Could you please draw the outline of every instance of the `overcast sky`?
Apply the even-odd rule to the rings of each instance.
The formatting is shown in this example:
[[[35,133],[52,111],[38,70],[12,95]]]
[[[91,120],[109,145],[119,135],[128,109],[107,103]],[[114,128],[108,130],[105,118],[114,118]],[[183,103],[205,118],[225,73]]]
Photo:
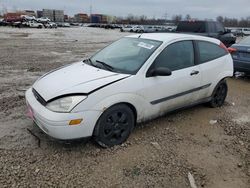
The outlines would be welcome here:
[[[61,9],[65,10],[65,14],[73,15],[82,12],[90,14],[90,7],[92,4],[92,13],[98,13],[119,16],[127,16],[128,14],[141,15],[146,15],[147,17],[164,18],[167,12],[168,18],[170,18],[176,14],[180,14],[184,15],[189,14],[194,18],[204,19],[205,18],[213,19],[220,15],[239,18],[244,17],[250,16],[250,0],[0,0],[0,11],[2,11],[4,6],[9,10],[15,10],[30,9],[37,10],[45,8]]]

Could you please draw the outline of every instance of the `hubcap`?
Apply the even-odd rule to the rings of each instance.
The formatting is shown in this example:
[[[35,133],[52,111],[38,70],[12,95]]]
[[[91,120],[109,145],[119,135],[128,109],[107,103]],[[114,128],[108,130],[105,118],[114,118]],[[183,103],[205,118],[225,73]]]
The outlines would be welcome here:
[[[118,111],[119,112],[114,112],[111,114],[107,116],[104,128],[104,137],[109,140],[113,142],[116,142],[122,140],[126,135],[126,134],[129,130],[129,124],[126,112]]]

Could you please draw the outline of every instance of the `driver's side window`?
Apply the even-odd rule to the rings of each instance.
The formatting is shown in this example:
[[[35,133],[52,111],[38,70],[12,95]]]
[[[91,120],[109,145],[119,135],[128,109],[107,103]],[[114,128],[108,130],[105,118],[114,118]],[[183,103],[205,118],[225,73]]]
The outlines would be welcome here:
[[[191,41],[180,41],[182,42],[178,42],[171,44],[165,48],[155,60],[150,69],[154,68],[153,69],[161,67],[170,69],[172,71],[183,69],[189,67],[194,66],[194,51],[193,42]]]

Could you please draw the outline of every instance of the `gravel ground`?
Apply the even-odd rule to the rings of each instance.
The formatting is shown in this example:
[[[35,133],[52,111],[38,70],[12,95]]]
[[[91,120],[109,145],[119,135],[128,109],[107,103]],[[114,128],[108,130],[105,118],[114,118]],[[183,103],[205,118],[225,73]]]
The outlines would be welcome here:
[[[0,187],[174,187],[189,187],[188,172],[192,174],[198,187],[243,188],[249,188],[250,179],[250,78],[228,79],[229,93],[226,103],[223,107],[216,109],[209,108],[203,105],[170,114],[150,122],[138,125],[129,139],[125,144],[108,149],[103,149],[94,144],[92,140],[86,141],[62,142],[56,141],[43,134],[25,115],[26,111],[24,92],[41,75],[54,68],[81,60],[115,40],[127,34],[116,31],[92,28],[62,28],[54,30],[18,29],[0,27],[0,173]],[[38,136],[40,141],[30,133],[28,129]]]

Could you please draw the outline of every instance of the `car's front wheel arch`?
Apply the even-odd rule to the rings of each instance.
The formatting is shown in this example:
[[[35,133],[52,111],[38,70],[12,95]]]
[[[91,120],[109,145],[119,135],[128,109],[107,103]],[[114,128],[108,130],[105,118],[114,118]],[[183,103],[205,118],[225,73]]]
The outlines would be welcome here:
[[[106,109],[104,110],[103,111],[98,118],[95,125],[95,128],[97,124],[98,122],[98,121],[103,113],[110,108],[111,108],[118,105],[125,105],[129,107],[132,111],[135,118],[135,127],[136,125],[137,119],[137,115],[138,115],[136,107],[132,104],[128,102],[119,102],[114,104],[113,104],[107,107],[103,107],[103,109]]]
[[[119,104],[123,104],[129,107],[133,112],[135,119],[136,121],[137,119],[137,111],[135,107],[133,107],[135,106],[131,104],[126,102],[121,102],[123,103],[117,103]],[[116,103],[116,105],[117,105],[117,104]],[[135,124],[136,126],[136,123]]]

